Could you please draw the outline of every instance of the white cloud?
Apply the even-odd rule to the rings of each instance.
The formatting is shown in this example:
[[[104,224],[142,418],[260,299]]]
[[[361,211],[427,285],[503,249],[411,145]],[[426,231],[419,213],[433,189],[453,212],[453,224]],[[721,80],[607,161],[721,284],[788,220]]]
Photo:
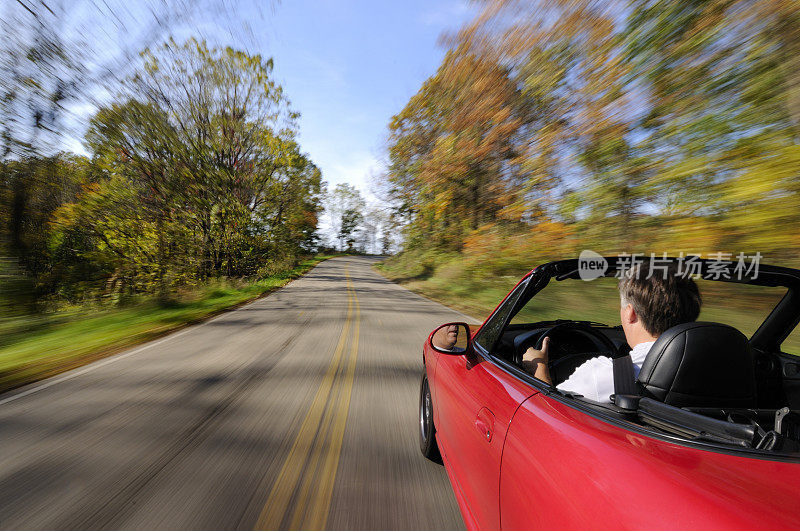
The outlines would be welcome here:
[[[455,0],[438,6],[425,12],[420,15],[420,21],[423,25],[441,27],[450,27],[471,18],[475,11],[475,7],[465,0]]]
[[[323,178],[329,183],[329,187],[332,188],[337,184],[342,183],[347,183],[357,187],[361,192],[363,196],[369,200],[376,200],[370,191],[370,178],[379,171],[381,167],[381,163],[378,158],[366,152],[357,152],[345,156],[340,159],[335,161],[331,161],[323,166]]]

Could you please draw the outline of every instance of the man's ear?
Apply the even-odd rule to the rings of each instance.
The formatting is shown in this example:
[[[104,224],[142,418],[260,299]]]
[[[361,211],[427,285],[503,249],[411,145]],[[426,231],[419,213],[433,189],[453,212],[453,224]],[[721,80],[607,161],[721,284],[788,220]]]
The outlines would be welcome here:
[[[623,319],[626,324],[635,324],[638,320],[638,316],[633,308],[632,304],[628,303],[623,309],[622,314]]]

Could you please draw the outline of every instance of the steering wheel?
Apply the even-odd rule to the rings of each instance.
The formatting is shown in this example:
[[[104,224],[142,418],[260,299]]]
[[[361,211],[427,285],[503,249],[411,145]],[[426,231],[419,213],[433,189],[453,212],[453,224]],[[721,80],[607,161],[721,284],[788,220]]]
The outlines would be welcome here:
[[[534,347],[537,350],[541,350],[543,345],[544,339],[555,333],[570,330],[575,330],[583,333],[593,339],[600,345],[612,353],[617,352],[617,347],[606,335],[586,324],[573,322],[566,322],[557,324],[545,330],[538,338]],[[578,356],[585,356],[586,353],[580,352],[561,357],[555,360],[548,360],[548,367],[552,372],[560,365]],[[521,365],[522,359],[525,352],[531,345],[526,341],[519,345],[516,353],[517,363]]]

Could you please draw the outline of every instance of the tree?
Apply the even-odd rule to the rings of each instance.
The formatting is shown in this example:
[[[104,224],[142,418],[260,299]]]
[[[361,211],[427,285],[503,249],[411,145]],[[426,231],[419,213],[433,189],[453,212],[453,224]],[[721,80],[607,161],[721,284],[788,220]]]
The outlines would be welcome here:
[[[389,124],[388,170],[384,180],[397,217],[405,222],[405,249],[458,252],[479,258],[513,252],[500,267],[558,255],[558,249],[592,248],[609,252],[661,246],[663,251],[736,248],[755,249],[795,261],[800,251],[793,228],[800,222],[798,163],[800,8],[796,2],[738,0],[637,2],[582,0],[481,0],[482,13],[456,33],[445,38],[448,50],[440,66]],[[491,263],[475,258],[476,268]]]
[[[88,235],[90,242],[81,252],[84,256],[102,264],[117,291],[155,291],[165,296],[177,285],[201,281],[210,276],[252,275],[272,264],[292,263],[312,238],[316,228],[321,182],[320,170],[301,152],[294,138],[296,114],[289,109],[281,89],[271,78],[272,61],[229,48],[212,50],[203,43],[191,39],[182,45],[172,41],[144,54],[144,68],[127,80],[115,103],[101,109],[93,119],[86,139],[99,175],[97,182],[75,204],[62,207],[58,218],[64,238],[77,233]]]
[[[6,162],[0,175],[0,229],[0,241],[4,242],[3,248],[8,254],[6,258],[0,253],[0,268],[6,271],[0,273],[6,278],[1,282],[15,286],[13,300],[15,305],[32,311],[37,308],[39,299],[52,294],[56,287],[61,258],[50,247],[50,222],[54,213],[62,204],[73,201],[79,196],[90,177],[89,161],[83,157],[62,154],[51,157],[26,157]]]
[[[363,219],[363,215],[359,211],[349,208],[342,213],[342,214],[338,236],[339,240],[346,245],[346,251],[352,251],[356,239],[355,238],[354,233]]]
[[[366,204],[359,190],[355,187],[346,183],[339,183],[328,193],[325,201],[332,234],[337,241],[339,250],[351,249],[354,242],[348,243],[348,239],[352,236],[361,220],[361,213],[366,209]]]
[[[3,4],[0,24],[0,131],[0,260],[17,284],[30,286],[29,293],[33,298],[52,296],[57,278],[65,271],[49,252],[46,242],[52,240],[49,221],[60,205],[75,201],[85,172],[74,157],[60,153],[67,141],[86,125],[81,114],[75,112],[73,105],[95,105],[97,93],[117,93],[121,82],[139,62],[138,50],[161,40],[162,36],[176,29],[203,6],[233,17],[236,9],[216,0],[179,0],[153,3],[138,17],[120,17],[106,2],[53,0],[42,2],[12,0]],[[112,20],[115,27],[113,43],[108,43],[109,37],[99,19]],[[81,269],[86,275],[95,275],[95,270]],[[71,253],[66,246],[57,252]]]

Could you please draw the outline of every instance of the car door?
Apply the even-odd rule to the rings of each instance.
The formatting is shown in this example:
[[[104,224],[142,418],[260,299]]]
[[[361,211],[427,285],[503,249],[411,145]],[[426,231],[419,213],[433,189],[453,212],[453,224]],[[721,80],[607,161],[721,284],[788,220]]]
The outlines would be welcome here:
[[[439,355],[436,369],[436,395],[434,401],[437,412],[437,438],[468,528],[499,529],[499,496],[500,462],[506,431],[514,413],[521,403],[535,392],[533,387],[512,376],[493,362],[487,352],[503,327],[514,305],[524,290],[526,283],[524,279],[498,308],[477,334],[475,340],[475,352],[468,355]]]
[[[641,478],[627,486],[623,481],[632,465],[647,466],[635,452],[630,461],[623,450],[628,444],[617,427],[600,422],[541,393],[523,403],[516,413],[507,434],[502,463],[500,490],[501,519],[504,530],[540,529],[619,529],[632,528],[625,524],[638,520],[648,514],[627,501],[648,488]],[[630,445],[647,444],[643,438],[631,434]],[[638,521],[644,528],[648,523]]]
[[[570,398],[542,392],[532,396],[519,407],[508,430],[503,451],[500,487],[501,521],[503,530],[510,531],[534,529],[593,530],[647,529],[652,530],[695,529],[799,529],[800,513],[796,510],[800,488],[800,464],[783,459],[772,460],[735,451],[695,447],[629,429],[625,424],[586,408],[581,408]]]

